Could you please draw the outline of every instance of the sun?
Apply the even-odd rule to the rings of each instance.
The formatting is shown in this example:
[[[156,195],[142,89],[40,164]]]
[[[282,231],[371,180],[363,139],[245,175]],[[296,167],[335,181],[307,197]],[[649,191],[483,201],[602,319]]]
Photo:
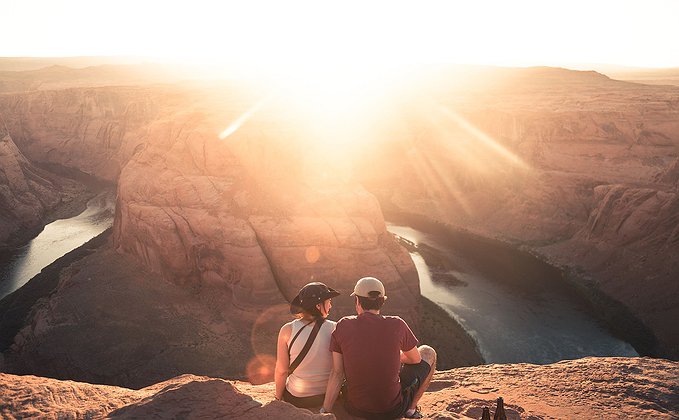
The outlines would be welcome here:
[[[369,126],[373,124],[379,110],[389,105],[389,96],[400,87],[398,76],[383,66],[353,62],[349,63],[316,64],[310,63],[293,66],[278,72],[274,83],[278,94],[299,112],[307,116],[312,121],[316,131],[327,147],[347,147],[359,141]]]
[[[237,118],[228,124],[220,134],[220,138],[224,139],[237,132],[239,128],[258,112],[273,112],[289,117],[290,123],[303,131],[308,140],[307,154],[314,156],[313,160],[327,167],[330,172],[340,173],[351,172],[350,168],[355,161],[356,156],[379,139],[375,131],[381,124],[380,117],[391,104],[394,93],[403,89],[405,77],[404,68],[385,63],[330,59],[320,60],[316,56],[307,58],[298,57],[274,68],[257,69],[250,74],[251,82],[268,87],[257,101]]]

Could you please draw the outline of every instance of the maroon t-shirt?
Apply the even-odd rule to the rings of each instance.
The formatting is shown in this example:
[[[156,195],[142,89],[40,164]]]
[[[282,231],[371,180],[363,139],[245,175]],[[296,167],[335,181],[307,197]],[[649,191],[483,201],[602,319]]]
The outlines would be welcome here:
[[[351,406],[366,412],[381,413],[390,411],[401,404],[402,398],[399,379],[400,363],[400,351],[408,351],[418,345],[418,341],[406,323],[400,317],[379,315],[364,311],[361,315],[345,317],[338,322],[331,338],[330,347],[331,351],[343,354],[343,358],[347,385],[348,400]]]

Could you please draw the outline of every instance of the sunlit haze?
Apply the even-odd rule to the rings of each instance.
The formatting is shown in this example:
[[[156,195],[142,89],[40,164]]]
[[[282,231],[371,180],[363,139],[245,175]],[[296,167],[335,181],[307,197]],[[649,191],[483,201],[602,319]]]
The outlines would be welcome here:
[[[123,0],[115,2],[24,0],[3,4],[3,23],[0,29],[0,56],[53,56],[130,55],[167,59],[263,66],[274,64],[301,68],[311,64],[391,65],[427,61],[518,66],[553,65],[572,67],[595,63],[648,67],[679,66],[679,28],[676,24],[679,2],[667,0],[629,1],[430,1],[394,2],[260,1],[139,1]]]
[[[592,69],[596,65],[651,67],[679,67],[679,30],[675,21],[679,13],[679,2],[663,0],[637,1],[414,1],[335,2],[302,0],[290,1],[139,1],[123,0],[113,3],[72,0],[63,1],[27,0],[4,6],[0,35],[5,41],[0,46],[0,56],[19,57],[115,56],[187,66],[211,77],[247,75],[263,92],[215,133],[224,141],[233,141],[233,136],[257,113],[277,106],[296,115],[320,156],[330,157],[337,163],[341,158],[378,137],[369,131],[379,125],[377,114],[387,109],[397,91],[407,90],[409,70],[433,63],[473,64],[503,66],[561,66],[573,69]],[[525,163],[502,145],[451,110],[432,103],[417,104],[436,129],[442,143],[449,145],[477,172],[493,166],[493,161],[525,169]],[[445,190],[453,191],[455,186],[445,185]]]

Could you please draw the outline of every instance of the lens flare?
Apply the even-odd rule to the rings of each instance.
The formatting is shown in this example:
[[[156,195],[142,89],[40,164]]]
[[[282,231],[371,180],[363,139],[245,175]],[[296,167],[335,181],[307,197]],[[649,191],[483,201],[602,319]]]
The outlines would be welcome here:
[[[248,381],[254,385],[258,385],[274,381],[274,373],[276,360],[274,356],[267,354],[262,355],[257,355],[249,360],[246,366],[246,376]]]
[[[230,136],[234,133],[254,115],[264,106],[265,106],[272,96],[270,95],[259,101],[245,112],[241,115],[234,121],[230,124],[219,134],[219,138],[223,140]]]
[[[311,264],[315,263],[319,260],[320,256],[320,250],[315,246],[309,246],[305,251],[305,257],[307,262]]]
[[[528,165],[518,156],[507,149],[494,139],[479,129],[455,112],[446,107],[440,106],[439,110],[442,114],[452,121],[465,131],[473,136],[473,138],[481,142],[482,144],[507,161],[512,164],[522,168],[528,168]]]
[[[412,148],[409,154],[409,158],[415,169],[415,172],[431,198],[445,198],[458,204],[466,214],[471,214],[472,210],[465,197],[454,178],[447,173],[448,169],[437,163],[435,159],[431,159],[426,153],[417,148]]]
[[[290,313],[288,304],[276,304],[268,307],[263,307],[261,312],[253,324],[250,338],[254,356],[249,362],[246,368],[246,373],[249,381],[253,383],[263,383],[273,380],[273,374],[275,363],[276,345],[278,333],[283,324],[293,319]]]

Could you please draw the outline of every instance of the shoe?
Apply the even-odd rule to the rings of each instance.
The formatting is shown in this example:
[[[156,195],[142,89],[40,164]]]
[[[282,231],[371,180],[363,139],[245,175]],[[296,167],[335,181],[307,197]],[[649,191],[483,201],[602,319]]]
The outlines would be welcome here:
[[[406,414],[405,413],[403,417],[405,418],[412,419],[419,419],[424,418],[424,416],[420,411],[419,405],[411,415]]]

